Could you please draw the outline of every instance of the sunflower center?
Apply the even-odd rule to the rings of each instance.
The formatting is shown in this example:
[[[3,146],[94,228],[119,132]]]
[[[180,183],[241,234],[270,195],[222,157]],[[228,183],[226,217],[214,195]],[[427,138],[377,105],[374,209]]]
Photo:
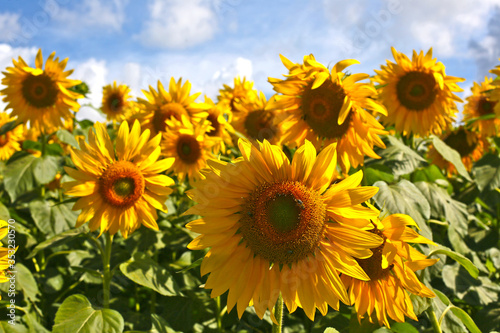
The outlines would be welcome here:
[[[368,231],[374,233],[383,238],[383,244],[376,248],[371,249],[373,253],[371,257],[364,259],[355,259],[370,278],[372,281],[380,279],[386,276],[390,272],[393,267],[393,263],[386,268],[382,268],[382,258],[383,250],[386,240],[386,238],[381,231],[376,228]]]
[[[242,208],[242,216],[240,220],[240,231],[244,240],[256,255],[260,256],[273,263],[284,264],[290,264],[306,257],[314,253],[324,232],[326,216],[326,208],[319,193],[296,181],[277,181],[279,182],[262,184],[250,194]]]
[[[470,142],[471,140],[467,138],[467,133],[462,128],[454,132],[450,133],[444,141],[447,145],[454,149],[459,153],[462,158],[469,155],[476,149],[477,145],[477,140]]]
[[[432,105],[437,95],[436,86],[436,81],[433,74],[419,71],[410,71],[400,78],[396,86],[396,91],[399,102],[409,110],[412,111],[421,111],[426,109]]]
[[[217,115],[213,113],[210,113],[207,118],[208,121],[210,121],[211,125],[214,129],[209,130],[206,134],[210,136],[217,136],[220,130],[221,125],[219,123]]]
[[[269,141],[276,135],[277,129],[273,124],[273,119],[274,117],[272,112],[264,110],[257,110],[255,111],[249,112],[244,122],[244,126],[247,133],[250,138],[256,140],[262,141],[265,139]]]
[[[168,103],[163,105],[155,111],[153,118],[153,126],[157,132],[166,132],[166,125],[165,121],[173,117],[180,121],[181,119],[181,115],[186,115],[184,116],[190,117],[183,105],[179,103],[174,102]]]
[[[199,159],[201,155],[201,147],[199,142],[193,136],[189,135],[180,135],[177,141],[177,153],[179,157],[184,163],[191,164],[196,163]]]
[[[143,194],[145,189],[145,181],[143,176],[139,169],[132,163],[128,161],[119,161],[110,165],[103,173],[99,181],[99,190],[106,202],[115,207],[126,208],[133,206]]]
[[[478,105],[478,110],[477,110],[480,115],[481,116],[491,114],[493,113],[496,102],[491,101],[486,98],[487,97],[483,97],[479,100]]]
[[[115,112],[119,112],[122,110],[123,104],[123,100],[120,95],[115,93],[110,96],[108,100],[108,106],[111,111]]]
[[[57,98],[59,90],[56,84],[49,75],[44,73],[36,76],[31,74],[24,79],[22,83],[22,94],[25,100],[31,105],[38,108],[42,108],[51,106],[55,105]]]
[[[338,125],[338,120],[340,112],[344,103],[344,99],[346,95],[343,88],[330,80],[326,80],[321,86],[315,89],[311,89],[313,82],[305,89],[302,98],[302,102],[303,118],[315,133],[320,137],[331,139],[339,139],[346,134],[350,126],[352,115],[351,109],[343,124]]]

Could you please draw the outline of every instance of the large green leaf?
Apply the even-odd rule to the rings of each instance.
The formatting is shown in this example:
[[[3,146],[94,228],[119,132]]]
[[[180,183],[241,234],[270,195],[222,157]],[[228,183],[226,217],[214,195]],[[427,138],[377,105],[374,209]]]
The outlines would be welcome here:
[[[371,185],[376,182],[381,180],[390,183],[394,181],[394,176],[391,169],[387,166],[382,164],[373,164],[365,168],[364,173],[365,185]]]
[[[152,328],[149,333],[175,333],[176,331],[172,329],[166,321],[165,319],[164,319],[160,316],[156,314],[152,314],[151,317],[152,324]]]
[[[500,159],[497,155],[491,154],[487,154],[476,163],[473,169],[473,174],[475,178],[478,188],[482,191],[486,189],[493,190],[500,187]]]
[[[396,176],[407,174],[412,172],[423,163],[426,163],[426,160],[416,152],[406,145],[400,140],[393,136],[388,135],[382,139],[386,144],[387,148],[380,151],[379,154],[384,162],[385,165],[391,169],[393,174]]]
[[[124,321],[119,312],[111,309],[102,309],[98,310],[94,309],[88,299],[83,295],[78,294],[70,296],[64,300],[56,314],[55,321],[52,332],[55,333],[93,333],[98,332],[115,333],[119,333],[123,332],[124,326]]]
[[[14,274],[15,274],[16,290],[22,291],[25,296],[33,302],[38,301],[38,296],[40,293],[38,286],[31,272],[27,267],[20,263],[16,262]]]
[[[46,184],[54,180],[58,170],[58,161],[57,157],[48,155],[38,158],[33,164],[33,174],[35,178],[39,184]]]
[[[37,185],[33,173],[33,168],[34,164],[37,159],[34,155],[27,155],[23,157],[18,159],[17,159],[11,163],[7,164],[4,181],[5,188],[9,195],[12,201],[15,201],[20,195],[30,191]]]
[[[443,141],[436,136],[433,136],[432,139],[434,147],[443,158],[454,165],[458,173],[467,180],[472,181],[461,159],[459,152],[450,147]]]
[[[120,265],[121,272],[131,280],[138,284],[154,290],[159,293],[166,296],[171,296],[182,295],[175,281],[172,277],[168,270],[161,266],[145,254],[140,252],[134,254],[132,259]]]
[[[0,219],[5,221],[9,221],[7,220],[10,219],[10,214],[8,209],[4,204],[0,202]]]
[[[443,254],[451,258],[456,261],[465,268],[474,279],[477,279],[479,275],[479,271],[477,267],[467,258],[463,255],[441,245],[436,249],[432,250],[427,256],[430,257],[433,255]]]
[[[78,213],[73,212],[69,207],[71,207],[72,203],[55,204],[52,200],[35,200],[29,203],[29,208],[34,221],[38,228],[45,234],[51,236],[61,233],[74,227]]]
[[[56,235],[38,244],[33,250],[25,259],[30,259],[35,256],[38,252],[43,250],[49,247],[53,247],[58,246],[66,242],[87,232],[88,232],[88,227],[85,225],[78,228],[69,230],[62,233]]]
[[[18,322],[16,321],[14,325],[9,323],[8,321],[0,321],[0,333],[28,333],[28,332],[27,328]]]
[[[64,129],[59,129],[56,133],[57,138],[62,142],[67,144],[70,145],[75,148],[79,148],[78,142],[77,141],[75,137],[68,131]]]
[[[482,333],[472,319],[465,311],[458,307],[453,305],[450,301],[443,293],[438,290],[434,289],[434,291],[438,297],[439,300],[451,310],[451,311],[467,328],[471,333]],[[447,314],[444,315],[447,316]]]

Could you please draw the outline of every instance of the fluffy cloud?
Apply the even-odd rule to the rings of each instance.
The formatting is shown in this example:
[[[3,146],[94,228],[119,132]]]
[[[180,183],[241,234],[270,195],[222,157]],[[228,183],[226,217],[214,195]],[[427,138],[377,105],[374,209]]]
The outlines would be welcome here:
[[[19,21],[19,14],[11,13],[5,12],[7,13],[0,13],[0,29],[3,33],[0,36],[0,42],[9,42],[15,39],[15,36],[19,35],[21,31],[21,27]]]
[[[212,39],[217,30],[217,18],[210,1],[202,0],[172,0],[168,1],[160,0],[153,0],[150,4],[150,19],[145,22],[143,29],[139,34],[135,36],[144,45],[156,48],[161,48],[182,49],[196,45]]]

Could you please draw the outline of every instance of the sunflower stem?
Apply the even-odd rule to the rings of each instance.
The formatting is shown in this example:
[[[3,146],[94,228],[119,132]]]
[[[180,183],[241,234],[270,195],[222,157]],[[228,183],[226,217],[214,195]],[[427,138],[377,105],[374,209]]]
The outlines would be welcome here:
[[[277,324],[273,323],[272,329],[272,333],[280,333],[282,332],[283,312],[283,299],[281,295],[282,294],[279,294],[275,307],[275,317],[277,321]]]
[[[112,236],[107,232],[105,233],[106,241],[104,251],[102,252],[103,270],[103,306],[105,309],[109,308],[110,294],[110,284],[112,276],[110,269],[110,263],[112,243]]]
[[[215,311],[217,326],[219,332],[222,332],[222,325],[221,310],[220,306],[221,308],[220,296],[217,296],[215,299],[216,307],[216,311]]]
[[[429,318],[431,322],[433,329],[434,332],[437,333],[442,333],[442,331],[436,315],[432,306],[426,310],[426,311]]]

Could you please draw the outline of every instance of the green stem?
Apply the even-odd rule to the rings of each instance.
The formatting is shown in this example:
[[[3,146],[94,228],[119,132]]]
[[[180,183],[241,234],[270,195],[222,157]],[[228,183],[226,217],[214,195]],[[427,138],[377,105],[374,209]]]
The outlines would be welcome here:
[[[217,327],[219,332],[222,332],[222,322],[220,304],[220,296],[217,296],[215,299],[216,305],[216,309],[215,313],[216,317]]]
[[[43,158],[46,154],[46,139],[47,139],[46,135],[42,133],[41,136],[41,155]]]
[[[110,269],[110,263],[112,243],[112,236],[107,232],[105,233],[106,241],[105,248],[102,253],[103,269],[103,306],[105,309],[109,308],[110,292],[110,284],[112,276]]]
[[[434,332],[437,333],[442,333],[442,331],[436,315],[432,306],[426,310],[426,312],[431,322],[433,329]]]
[[[280,333],[282,332],[283,312],[283,299],[281,295],[282,294],[280,294],[276,303],[275,308],[275,317],[278,323],[278,324],[273,323],[272,329],[272,333]]]

